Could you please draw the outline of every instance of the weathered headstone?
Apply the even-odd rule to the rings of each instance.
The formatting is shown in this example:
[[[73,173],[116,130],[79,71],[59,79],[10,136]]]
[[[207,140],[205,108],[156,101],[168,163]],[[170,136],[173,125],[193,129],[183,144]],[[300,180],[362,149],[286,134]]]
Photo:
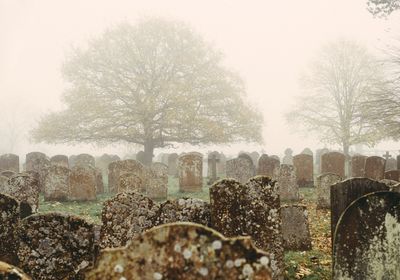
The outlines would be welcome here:
[[[365,170],[364,177],[369,178],[375,180],[379,180],[384,179],[385,168],[385,164],[386,160],[384,158],[376,156],[371,156],[366,159],[365,166]]]
[[[96,200],[96,180],[95,175],[92,169],[88,167],[84,167],[77,164],[77,165],[72,168],[70,174],[69,183],[70,181],[70,195],[69,200],[76,201],[87,201]]]
[[[52,157],[51,156],[50,161],[51,165],[55,165],[60,166],[67,168],[69,168],[69,164],[68,157],[65,155],[56,155]]]
[[[70,170],[64,166],[58,165],[54,165],[49,168],[47,173],[44,179],[43,186],[44,184],[44,201],[64,201],[68,200],[69,196],[70,188],[69,189],[70,181]]]
[[[37,179],[33,176],[23,173],[19,173],[10,178],[8,183],[9,189],[5,193],[10,195],[17,199],[20,203],[21,211],[21,215],[24,217],[38,211],[39,203],[39,185]]]
[[[299,187],[312,187],[314,183],[313,176],[313,156],[305,154],[300,154],[293,157],[293,164],[295,168],[296,177],[297,179],[297,183]]]
[[[279,191],[281,201],[295,201],[299,200],[299,189],[295,172],[294,165],[282,164],[279,169],[278,177],[277,179],[277,183]]]
[[[31,280],[31,278],[18,268],[5,262],[1,262],[0,260],[0,279],[5,280]]]
[[[49,160],[46,155],[40,152],[31,152],[26,155],[26,162],[25,160],[26,166],[26,171],[30,172],[31,171],[37,172],[39,175],[39,187],[42,192],[43,190],[43,181],[46,174],[47,168],[51,165]]]
[[[293,165],[293,150],[289,148],[287,148],[284,153],[285,153],[284,157],[282,159],[282,164]]]
[[[246,157],[242,156],[234,159],[228,160],[226,163],[226,174],[227,178],[232,178],[239,181],[241,183],[246,183],[249,179],[255,175],[255,170],[254,166],[250,157]]]
[[[18,264],[18,258],[16,252],[18,246],[17,231],[20,215],[19,209],[19,205],[18,201],[14,198],[5,194],[0,193],[0,261],[6,262],[14,265]],[[0,280],[1,278],[1,272],[0,274]]]
[[[92,155],[86,154],[80,154],[76,156],[74,162],[74,168],[75,166],[88,167],[95,167],[95,159]]]
[[[356,155],[352,157],[351,162],[351,177],[363,177],[365,173],[364,167],[365,169],[365,163],[367,156],[360,155]]]
[[[123,192],[108,200],[104,204],[102,211],[102,224],[100,236],[100,248],[112,248],[125,246],[128,241],[140,234],[144,231],[154,226],[154,218],[157,213],[159,206],[149,198],[134,192]]]
[[[271,177],[269,178],[276,179],[278,176],[279,172],[280,162],[278,159],[267,156],[269,155],[263,154],[259,159],[258,164],[257,175],[261,175]]]
[[[148,170],[148,183],[146,186],[145,191],[147,196],[153,199],[166,199],[168,192],[168,166],[160,162],[154,162]]]
[[[94,248],[94,234],[93,225],[78,217],[70,215],[66,215],[58,213],[35,214],[22,220],[19,229],[19,238],[20,242],[18,252],[21,268],[26,271],[35,279],[83,279],[82,271],[93,264],[95,255]]]
[[[179,158],[178,154],[174,153],[173,153],[168,156],[168,174],[172,176],[178,177],[178,158]]]
[[[330,209],[331,205],[330,190],[331,186],[341,181],[342,181],[342,179],[339,175],[332,173],[326,173],[319,175],[316,180],[317,205],[317,209]]]
[[[19,172],[19,156],[14,154],[4,154],[0,156],[0,171],[8,170],[13,171],[17,173]]]
[[[305,205],[283,205],[281,208],[282,232],[283,240],[283,246],[285,250],[298,251],[306,251],[312,249],[311,241],[311,237],[309,228],[308,215],[307,209]]]
[[[385,179],[393,180],[396,181],[400,181],[400,170],[389,170],[391,171],[386,171],[385,174]]]
[[[101,169],[96,167],[92,167],[94,174],[96,182],[96,193],[99,194],[103,194],[105,190],[102,173]]]
[[[366,178],[351,178],[331,186],[331,229],[332,237],[335,230],[336,226],[340,217],[346,208],[355,200],[366,194],[378,191],[386,191],[390,189],[386,184]]]
[[[219,164],[220,160],[220,154],[216,151],[215,151],[208,154],[208,170],[207,174],[208,180],[207,184],[210,185],[211,185],[216,181],[218,180],[218,174],[217,165]]]
[[[321,174],[324,173],[333,173],[338,175],[343,178],[345,178],[345,155],[339,152],[330,152],[323,154],[321,157]]]
[[[342,215],[338,223],[335,234],[334,249],[333,279],[399,279],[400,273],[400,267],[398,263],[400,256],[400,194],[392,192],[375,192],[361,197],[352,203],[345,211]]]
[[[133,173],[125,173],[119,176],[119,182],[118,186],[117,193],[126,192],[132,192],[132,191],[140,193],[145,193],[145,187],[142,178],[137,175]]]
[[[9,178],[5,176],[0,175],[0,193],[5,191],[2,190],[7,189],[8,189],[8,184]]]
[[[305,148],[301,153],[301,154],[305,154],[308,155],[313,156],[313,153],[311,149],[310,148]]]
[[[249,155],[251,158],[253,162],[253,165],[256,166],[257,166],[260,155],[258,152],[254,151],[255,152],[251,152]]]
[[[147,186],[147,176],[145,167],[139,162],[135,160],[129,159],[128,160],[116,161],[109,164],[109,170],[108,181],[109,189],[111,193],[117,193],[118,189],[118,185],[120,176],[126,173],[136,174],[142,180],[143,186]]]
[[[193,153],[182,154],[178,159],[179,183],[179,190],[182,192],[192,192],[201,191],[203,182],[202,175],[202,160],[203,156],[199,153],[191,152]]]
[[[189,280],[200,279],[260,279],[271,280],[269,259],[266,253],[254,248],[249,238],[227,239],[215,231],[200,225],[189,223],[177,223],[156,227],[145,232],[140,236],[132,241],[126,248],[107,249],[102,252],[93,270],[86,274],[86,280],[115,279],[185,279]]]

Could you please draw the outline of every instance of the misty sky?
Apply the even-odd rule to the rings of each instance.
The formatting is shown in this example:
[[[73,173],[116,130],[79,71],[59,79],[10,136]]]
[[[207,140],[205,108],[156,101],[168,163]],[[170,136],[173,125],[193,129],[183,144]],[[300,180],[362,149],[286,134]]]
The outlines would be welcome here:
[[[62,108],[60,97],[64,86],[60,71],[64,56],[72,46],[83,46],[87,41],[124,20],[133,23],[146,17],[159,16],[185,21],[225,54],[227,65],[240,73],[246,83],[249,100],[262,110],[265,120],[264,132],[265,144],[261,147],[235,146],[223,149],[228,152],[234,149],[259,150],[263,149],[269,154],[282,154],[285,148],[290,147],[297,153],[307,146],[313,149],[324,146],[312,137],[306,138],[292,133],[284,118],[284,114],[293,106],[296,96],[301,93],[298,87],[298,80],[303,70],[323,44],[341,38],[354,39],[366,45],[374,51],[382,47],[388,38],[400,35],[400,15],[394,14],[387,20],[374,19],[366,10],[366,0],[249,1],[191,1],[187,0],[175,1],[166,0],[154,1],[111,1],[45,0],[41,1],[27,0],[0,0],[0,60],[1,134],[14,136],[1,136],[0,153],[11,152],[22,154],[35,150],[41,150],[51,155],[58,153],[79,153],[90,149],[95,155],[106,151],[117,152],[116,148],[95,149],[86,146],[69,148],[62,146],[35,145],[24,140],[26,133],[45,112]],[[382,143],[376,149],[399,150],[397,143]],[[203,147],[202,151],[209,150]]]

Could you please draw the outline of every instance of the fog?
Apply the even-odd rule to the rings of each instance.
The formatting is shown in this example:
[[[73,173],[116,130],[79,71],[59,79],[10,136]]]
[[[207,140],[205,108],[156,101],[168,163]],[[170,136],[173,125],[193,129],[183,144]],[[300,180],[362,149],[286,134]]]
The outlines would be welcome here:
[[[263,130],[264,142],[263,146],[235,145],[220,147],[202,147],[179,146],[177,150],[195,150],[206,151],[217,148],[229,153],[235,153],[242,149],[264,151],[269,154],[281,155],[288,146],[297,153],[307,146],[314,150],[326,146],[311,134],[306,137],[293,133],[292,128],[286,124],[284,115],[294,105],[295,97],[300,94],[299,77],[321,46],[339,38],[349,38],[364,44],[372,51],[377,53],[391,38],[400,35],[400,16],[394,13],[388,20],[376,19],[366,10],[365,0],[257,1],[132,1],[101,1],[9,0],[0,0],[0,74],[1,120],[0,153],[12,152],[22,155],[30,151],[39,150],[51,155],[59,153],[74,154],[87,151],[97,154],[111,152],[122,154],[128,151],[139,151],[140,147],[113,146],[100,148],[86,145],[73,146],[34,144],[28,141],[28,132],[44,113],[62,108],[61,95],[65,87],[60,71],[64,58],[72,46],[81,47],[104,31],[123,21],[134,23],[146,17],[158,16],[184,21],[225,54],[225,64],[239,73],[246,83],[248,99],[263,112],[265,123]],[[383,142],[368,152],[398,151],[398,143]],[[334,149],[339,147],[327,146]]]

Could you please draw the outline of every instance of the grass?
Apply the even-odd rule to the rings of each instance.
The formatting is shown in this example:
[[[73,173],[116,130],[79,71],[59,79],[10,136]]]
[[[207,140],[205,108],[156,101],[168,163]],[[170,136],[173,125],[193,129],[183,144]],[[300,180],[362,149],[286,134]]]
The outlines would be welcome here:
[[[330,212],[327,210],[316,210],[316,198],[315,189],[311,188],[301,188],[300,192],[302,199],[300,202],[307,205],[310,228],[312,239],[313,250],[305,252],[294,252],[290,251],[285,253],[286,279],[293,279],[320,280],[331,279],[331,254],[330,219]],[[51,212],[53,211],[64,212],[81,216],[90,221],[97,224],[101,224],[101,211],[103,202],[113,196],[105,194],[98,196],[98,201],[88,202],[45,202],[42,196],[40,197],[39,212]],[[168,198],[171,199],[185,197],[193,197],[209,201],[209,187],[206,183],[206,179],[203,180],[203,191],[194,193],[185,193],[179,192],[178,182],[178,178],[170,176],[169,181]]]

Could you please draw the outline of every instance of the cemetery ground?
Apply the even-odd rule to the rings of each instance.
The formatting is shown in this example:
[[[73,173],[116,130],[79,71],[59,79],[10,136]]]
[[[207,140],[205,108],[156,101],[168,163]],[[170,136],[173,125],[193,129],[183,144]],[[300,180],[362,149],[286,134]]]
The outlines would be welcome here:
[[[295,252],[285,252],[286,279],[306,279],[310,280],[319,279],[331,279],[331,246],[330,223],[330,214],[329,210],[316,210],[316,195],[315,188],[300,188],[301,199],[301,203],[307,206],[313,248],[311,251]],[[97,195],[97,201],[79,202],[45,202],[41,194],[39,212],[50,212],[54,211],[70,213],[83,217],[89,221],[97,224],[101,224],[101,211],[103,202],[112,197],[111,194]],[[171,199],[185,197],[191,197],[209,201],[209,186],[207,186],[204,178],[203,192],[186,193],[179,192],[178,185],[178,179],[170,175],[169,179],[168,198]]]

